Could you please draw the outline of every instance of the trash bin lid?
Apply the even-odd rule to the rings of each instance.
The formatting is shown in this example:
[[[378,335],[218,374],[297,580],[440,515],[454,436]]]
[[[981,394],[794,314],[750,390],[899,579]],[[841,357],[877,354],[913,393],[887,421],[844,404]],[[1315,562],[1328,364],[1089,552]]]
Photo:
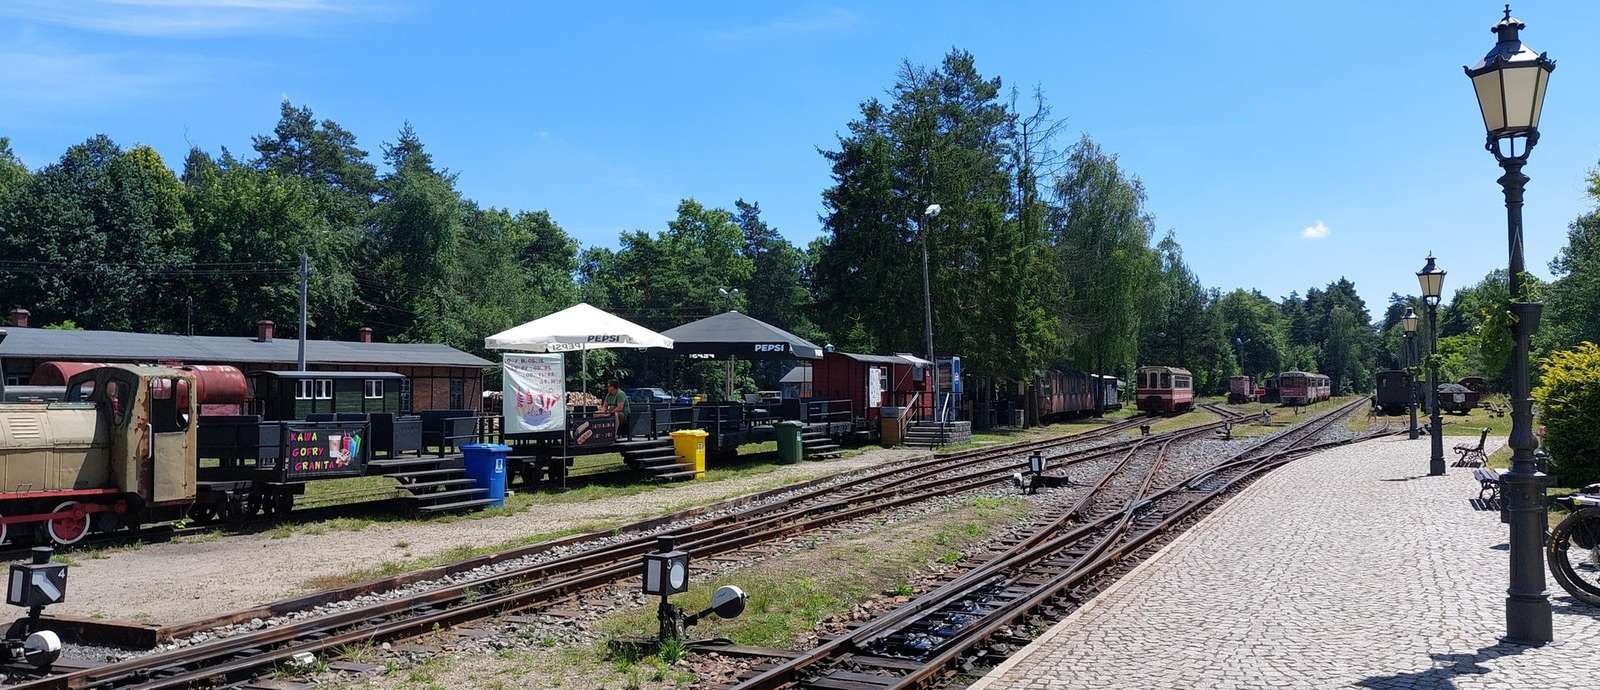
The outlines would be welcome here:
[[[509,453],[511,449],[509,445],[490,443],[472,443],[459,446],[464,451]]]
[[[802,422],[794,420],[782,420],[774,423],[774,426],[789,428],[796,428],[804,426]]]

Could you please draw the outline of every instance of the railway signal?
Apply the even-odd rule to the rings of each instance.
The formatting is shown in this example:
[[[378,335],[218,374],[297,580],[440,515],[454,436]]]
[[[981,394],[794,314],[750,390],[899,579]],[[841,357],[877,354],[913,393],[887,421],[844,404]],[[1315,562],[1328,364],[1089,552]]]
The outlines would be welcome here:
[[[1026,473],[1015,473],[1012,477],[1014,484],[1026,494],[1036,494],[1038,489],[1042,487],[1056,487],[1070,483],[1067,477],[1056,477],[1046,476],[1044,473],[1047,468],[1047,461],[1040,451],[1034,451],[1029,458],[1029,466]]]
[[[68,565],[50,563],[54,551],[49,547],[37,547],[32,550],[32,563],[11,564],[6,592],[6,603],[28,609],[27,617],[14,622],[7,631],[3,643],[3,657],[11,661],[22,661],[40,668],[48,667],[59,657],[62,646],[59,636],[51,630],[37,630],[44,606],[65,602]]]
[[[676,548],[675,538],[670,535],[657,538],[657,551],[644,555],[643,593],[662,597],[658,611],[659,630],[657,643],[672,639],[682,639],[686,628],[711,615],[726,619],[737,617],[744,610],[748,595],[736,586],[725,586],[717,589],[713,594],[710,607],[696,613],[685,615],[681,609],[670,603],[669,596],[689,591],[689,554]]]

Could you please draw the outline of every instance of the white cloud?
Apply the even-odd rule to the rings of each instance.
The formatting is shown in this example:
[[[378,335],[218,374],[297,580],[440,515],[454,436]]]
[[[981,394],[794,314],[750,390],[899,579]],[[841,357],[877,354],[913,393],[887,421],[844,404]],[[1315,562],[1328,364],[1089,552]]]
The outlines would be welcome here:
[[[769,38],[778,36],[843,31],[853,28],[858,22],[858,16],[849,10],[841,8],[830,8],[817,12],[778,18],[754,24],[718,30],[712,33],[718,38],[729,40],[745,40]]]
[[[1329,233],[1329,228],[1321,221],[1316,221],[1313,225],[1303,228],[1301,235],[1303,239],[1318,240],[1326,238]]]
[[[387,12],[387,8],[369,0],[83,0],[76,2],[57,0],[7,0],[0,4],[0,16],[102,33],[170,37],[202,37],[271,31],[298,31],[319,23],[372,17]]]

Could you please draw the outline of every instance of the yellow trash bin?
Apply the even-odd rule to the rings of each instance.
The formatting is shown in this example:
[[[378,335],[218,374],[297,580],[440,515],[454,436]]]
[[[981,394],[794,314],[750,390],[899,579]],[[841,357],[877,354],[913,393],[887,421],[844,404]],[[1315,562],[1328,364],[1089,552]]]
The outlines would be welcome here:
[[[689,429],[670,432],[673,441],[674,451],[679,460],[689,465],[697,475],[703,475],[706,469],[706,442],[707,432],[699,429]]]

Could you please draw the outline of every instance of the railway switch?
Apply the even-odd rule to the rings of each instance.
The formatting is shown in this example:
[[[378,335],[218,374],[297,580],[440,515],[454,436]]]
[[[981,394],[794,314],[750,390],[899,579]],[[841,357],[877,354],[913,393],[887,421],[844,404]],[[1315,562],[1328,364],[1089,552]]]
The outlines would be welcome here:
[[[670,602],[669,596],[688,591],[689,561],[687,553],[676,548],[675,537],[665,536],[657,538],[657,551],[644,555],[643,591],[647,595],[661,596],[658,612],[659,631],[657,642],[683,638],[685,629],[712,615],[726,619],[737,618],[743,611],[749,596],[736,586],[722,586],[713,593],[710,606],[699,612],[686,615],[681,609]]]
[[[7,630],[3,643],[3,655],[8,660],[25,662],[41,668],[49,667],[59,656],[62,646],[59,636],[51,631],[38,629],[42,612],[45,606],[65,602],[68,565],[50,563],[54,550],[49,547],[35,547],[32,551],[32,563],[13,564],[10,569],[6,594],[6,603],[28,609],[27,616],[14,622]]]

